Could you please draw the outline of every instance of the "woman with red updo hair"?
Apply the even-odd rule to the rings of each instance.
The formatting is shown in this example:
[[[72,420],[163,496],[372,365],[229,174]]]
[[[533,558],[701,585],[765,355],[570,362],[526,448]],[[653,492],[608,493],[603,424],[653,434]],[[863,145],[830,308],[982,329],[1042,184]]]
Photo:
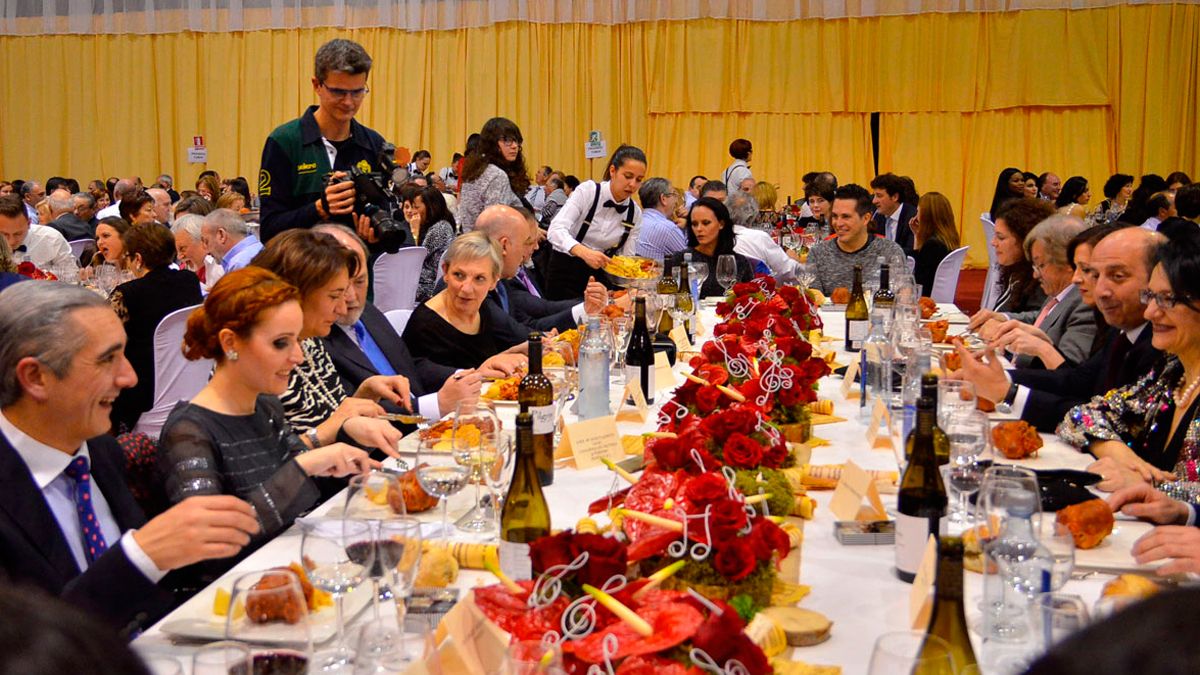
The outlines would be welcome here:
[[[299,340],[303,322],[299,290],[266,269],[250,266],[225,275],[213,287],[202,306],[191,312],[184,337],[183,352],[188,359],[212,358],[217,362],[210,382],[189,402],[180,402],[171,413],[160,436],[160,464],[169,501],[173,504],[195,495],[231,494],[247,501],[255,508],[261,529],[242,556],[289,525],[296,517],[316,504],[321,493],[312,476],[344,476],[379,466],[364,451],[341,441],[310,450],[288,426],[278,396],[286,390],[291,370],[304,359]],[[360,423],[365,418],[350,418],[345,427]],[[226,570],[234,560],[221,561]]]

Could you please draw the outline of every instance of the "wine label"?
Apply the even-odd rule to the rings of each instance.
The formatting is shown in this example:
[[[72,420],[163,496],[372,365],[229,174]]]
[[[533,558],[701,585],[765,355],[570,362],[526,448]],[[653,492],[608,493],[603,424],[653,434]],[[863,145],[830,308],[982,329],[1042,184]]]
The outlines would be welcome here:
[[[911,516],[901,513],[896,513],[895,554],[895,562],[898,570],[909,575],[915,575],[920,565],[927,539],[930,533],[930,518]]]
[[[647,386],[643,387],[643,393],[646,397],[647,401],[652,401],[653,397],[657,390],[655,384],[655,369],[652,363],[646,368],[648,375]],[[635,381],[642,385],[642,366],[626,366],[626,382]]]
[[[530,548],[529,544],[509,542],[501,540],[498,545],[498,556],[501,570],[511,579],[516,581],[532,579],[532,566],[530,554]]]
[[[533,434],[538,435],[551,434],[554,432],[555,420],[555,405],[547,405],[545,406],[530,406],[529,411],[532,417],[533,429]]]
[[[847,320],[846,331],[846,339],[853,350],[861,349],[863,342],[869,334],[869,322],[865,320]]]

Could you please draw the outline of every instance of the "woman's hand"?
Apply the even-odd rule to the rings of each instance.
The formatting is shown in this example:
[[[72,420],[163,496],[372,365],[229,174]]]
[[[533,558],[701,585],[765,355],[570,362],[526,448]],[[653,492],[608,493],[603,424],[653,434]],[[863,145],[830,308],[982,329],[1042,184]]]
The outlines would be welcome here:
[[[1091,463],[1085,470],[1098,475],[1102,478],[1095,488],[1104,492],[1116,492],[1141,486],[1149,487],[1149,483],[1145,481],[1140,474],[1128,468],[1112,457],[1105,457]]]
[[[484,361],[476,371],[483,377],[500,378],[510,377],[527,365],[528,361],[527,357],[519,354],[501,353],[493,356]]]
[[[1158,526],[1140,538],[1133,546],[1132,552],[1137,563],[1144,564],[1163,559],[1174,559],[1155,570],[1158,575],[1165,576],[1183,573],[1200,573],[1200,527],[1182,525]]]
[[[439,410],[444,411],[454,410],[460,401],[474,401],[480,396],[483,376],[479,370],[465,370],[454,374],[447,379],[437,394]]]
[[[995,320],[1003,322],[1007,320],[1005,316],[997,312],[990,310],[982,309],[970,317],[968,328],[971,331],[977,331],[985,323],[989,320]]]
[[[335,443],[297,455],[295,459],[308,476],[318,476],[339,477],[357,473],[363,473],[371,469],[380,467],[380,463],[370,458],[367,452],[344,443]]]
[[[399,457],[397,445],[403,436],[395,427],[385,420],[363,417],[352,417],[345,422],[342,428],[355,442],[362,446],[376,448],[392,457]]]
[[[610,261],[609,257],[603,253],[590,248],[582,244],[576,244],[570,251],[571,254],[581,259],[590,267],[594,269],[602,269],[608,265]]]
[[[374,401],[385,400],[402,407],[411,413],[411,388],[408,378],[400,375],[388,376],[377,375],[369,377],[361,383],[354,395],[355,398],[366,399]]]
[[[1108,503],[1113,512],[1117,512],[1159,525],[1185,525],[1190,515],[1190,508],[1184,503],[1171,498],[1142,481],[1138,484],[1118,490],[1108,499]]]
[[[1146,482],[1150,483],[1156,481],[1170,481],[1175,480],[1174,475],[1150,464],[1136,454],[1133,450],[1123,443],[1118,441],[1100,441],[1091,444],[1088,449],[1095,456],[1100,459],[1111,458],[1122,468],[1137,474]]]
[[[376,402],[365,398],[349,397],[343,401],[329,418],[328,423],[336,423],[333,433],[347,420],[353,417],[377,417],[386,411]]]

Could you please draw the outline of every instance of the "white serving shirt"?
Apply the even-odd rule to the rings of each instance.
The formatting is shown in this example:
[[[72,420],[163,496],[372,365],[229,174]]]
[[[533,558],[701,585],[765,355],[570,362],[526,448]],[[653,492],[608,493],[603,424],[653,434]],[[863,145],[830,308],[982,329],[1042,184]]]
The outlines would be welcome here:
[[[69,244],[63,235],[52,227],[31,224],[22,245],[26,251],[13,251],[13,258],[18,262],[31,262],[41,270],[46,271],[51,267],[57,266],[76,265],[75,260]]]
[[[802,268],[802,264],[789,257],[786,253],[772,238],[770,234],[761,230],[734,225],[735,241],[734,251],[744,256],[764,262],[770,269],[772,274],[778,281],[789,282],[794,281]]]
[[[569,254],[571,248],[580,243],[598,251],[602,251],[618,244],[625,228],[626,211],[619,212],[605,203],[613,199],[609,182],[597,183],[589,180],[579,185],[572,193],[565,204],[554,217],[548,229],[548,239],[556,251]],[[631,231],[619,253],[628,256],[634,256],[642,219],[642,209],[631,198],[617,205],[634,209]],[[582,243],[576,238],[596,194],[596,190],[600,190],[599,202],[591,225]]]

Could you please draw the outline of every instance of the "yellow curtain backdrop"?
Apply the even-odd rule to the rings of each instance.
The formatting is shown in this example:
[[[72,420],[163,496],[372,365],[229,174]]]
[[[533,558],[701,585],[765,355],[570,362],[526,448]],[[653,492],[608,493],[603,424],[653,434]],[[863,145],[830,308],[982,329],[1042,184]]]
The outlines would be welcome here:
[[[799,198],[801,175],[810,170],[834,170],[843,182],[868,183],[872,176],[869,119],[880,112],[881,168],[914,177],[919,188],[950,194],[970,243],[979,212],[986,210],[996,173],[1004,166],[1087,176],[1097,186],[1112,172],[1200,172],[1200,5],[1193,3],[1069,10],[933,13],[904,16],[774,22],[716,19],[609,24],[508,22],[470,29],[435,31],[306,29],[250,32],[0,37],[0,178],[174,174],[180,188],[190,187],[200,170],[211,167],[226,175],[256,176],[263,139],[273,127],[299,114],[314,99],[309,82],[314,51],[335,35],[359,40],[376,63],[360,119],[400,146],[430,149],[439,168],[488,117],[504,114],[522,126],[530,169],[543,162],[584,178],[598,175],[602,163],[584,159],[582,146],[590,129],[602,130],[611,150],[621,141],[641,145],[649,154],[650,172],[681,183],[694,174],[717,175],[728,163],[725,147],[741,135],[755,142],[754,173]],[[209,164],[187,164],[186,150],[195,134],[207,137]]]

